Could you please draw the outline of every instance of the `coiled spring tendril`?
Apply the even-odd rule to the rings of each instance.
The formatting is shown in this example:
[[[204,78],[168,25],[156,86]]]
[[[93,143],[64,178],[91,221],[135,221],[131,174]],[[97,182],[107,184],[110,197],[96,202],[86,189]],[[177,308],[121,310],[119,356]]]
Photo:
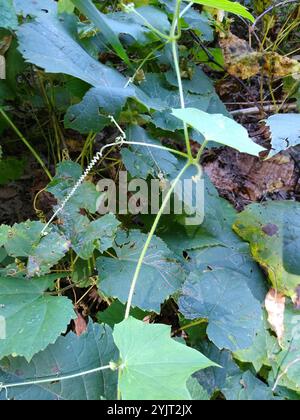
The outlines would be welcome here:
[[[113,116],[109,116],[110,120],[115,124],[119,131],[120,131],[121,135],[116,138],[114,142],[103,146],[100,151],[97,152],[92,159],[82,175],[78,180],[70,192],[60,205],[56,210],[53,215],[44,227],[41,232],[41,236],[47,236],[47,230],[50,225],[57,216],[64,208],[70,199],[73,197],[77,190],[98,162],[103,156],[103,151],[109,148],[117,145],[121,147],[126,139],[126,134],[119,125],[116,121]]]

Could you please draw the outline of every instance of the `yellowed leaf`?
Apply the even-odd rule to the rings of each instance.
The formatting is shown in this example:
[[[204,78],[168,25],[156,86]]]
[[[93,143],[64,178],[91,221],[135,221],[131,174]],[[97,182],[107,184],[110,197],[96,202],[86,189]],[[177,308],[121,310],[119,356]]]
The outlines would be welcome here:
[[[247,42],[230,33],[226,38],[220,39],[220,46],[223,52],[225,66],[229,74],[244,80],[254,76],[258,74],[262,71],[272,77],[285,77],[291,75],[296,79],[300,74],[300,64],[297,60],[286,57],[274,52],[257,52],[252,49]]]
[[[272,329],[276,334],[280,345],[284,335],[284,319],[285,303],[286,299],[284,295],[278,292],[274,289],[270,289],[266,297],[265,302],[265,307],[267,311],[268,315],[268,321]]]

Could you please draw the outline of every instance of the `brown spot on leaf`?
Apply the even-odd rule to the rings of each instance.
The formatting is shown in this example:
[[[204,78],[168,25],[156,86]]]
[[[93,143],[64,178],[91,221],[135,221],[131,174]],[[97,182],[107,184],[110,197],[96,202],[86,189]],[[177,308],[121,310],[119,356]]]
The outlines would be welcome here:
[[[276,235],[279,229],[277,225],[273,224],[269,224],[265,225],[262,229],[262,230],[265,234],[269,236],[273,236]]]
[[[77,313],[77,319],[74,320],[75,328],[75,332],[77,336],[81,336],[86,330],[87,328],[87,324],[83,316],[78,312]]]

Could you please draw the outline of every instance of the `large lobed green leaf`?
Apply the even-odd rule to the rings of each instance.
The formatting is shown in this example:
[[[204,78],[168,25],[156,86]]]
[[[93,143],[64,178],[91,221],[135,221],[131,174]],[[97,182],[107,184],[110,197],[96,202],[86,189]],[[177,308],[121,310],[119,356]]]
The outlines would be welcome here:
[[[18,37],[20,46],[20,50],[26,60],[43,68],[50,73],[63,73],[68,74],[83,80],[93,86],[105,88],[115,87],[124,88],[126,80],[122,75],[115,70],[104,65],[90,56],[81,46],[74,35],[77,31],[77,20],[72,16],[65,16],[58,18],[50,14],[45,16],[40,16],[33,22],[27,23],[21,26],[18,31]]]
[[[65,198],[66,198],[82,175],[82,169],[80,165],[70,160],[66,160],[58,164],[56,168],[56,173],[54,179],[47,185],[47,191],[53,194],[60,204]],[[100,194],[96,191],[96,187],[92,182],[85,181],[78,188],[67,204],[70,211],[79,213],[79,209],[85,209],[92,213],[96,213],[97,207],[97,201]]]
[[[227,268],[222,269],[204,270],[201,273],[196,271],[191,273],[183,286],[182,292],[182,296],[179,301],[179,311],[188,319],[196,319],[203,318],[208,320],[207,334],[211,341],[215,343],[217,347],[221,349],[225,348],[234,351],[249,347],[253,342],[262,322],[262,314],[261,305],[254,297],[247,284],[247,277],[241,273]]]
[[[130,318],[115,326],[113,336],[120,353],[122,371],[119,378],[119,389],[124,400],[173,400],[192,399],[187,388],[187,380],[193,373],[201,369],[216,365],[199,352],[175,341],[170,336],[170,327],[160,324],[147,324],[130,317]]]
[[[144,310],[160,312],[161,304],[170,296],[180,290],[185,278],[185,273],[177,258],[160,238],[154,236],[143,261],[138,283],[133,299],[133,306],[137,306]],[[97,267],[99,275],[100,284],[100,288],[106,295],[118,298],[124,304],[127,300],[131,284],[140,255],[147,238],[146,234],[133,230],[128,235],[124,232],[119,232],[115,241],[114,248],[117,258],[99,257],[97,260]]]
[[[264,151],[265,149],[252,141],[249,137],[247,130],[242,126],[233,120],[221,114],[209,114],[198,109],[192,108],[187,108],[185,109],[173,109],[172,114],[176,117],[195,129],[203,135],[206,141],[213,141],[233,148],[243,153],[247,153],[251,155],[258,156],[260,152]]]
[[[215,397],[220,391],[227,400],[232,400],[236,401],[241,400],[273,400],[278,398],[274,397],[271,387],[253,375],[253,373],[249,370],[244,371],[234,362],[232,353],[226,350],[221,351],[218,349],[211,343],[204,341],[198,349],[210,359],[221,366],[222,370],[212,366],[204,371],[199,371],[195,376],[198,381],[208,393],[210,397]]]
[[[40,275],[48,273],[52,267],[62,259],[70,248],[70,244],[64,235],[55,232],[51,232],[45,237],[41,237],[41,232],[44,226],[42,223],[34,221],[29,221],[18,224],[16,224],[11,227],[4,225],[0,225],[0,246],[4,245],[5,250],[10,257],[27,257],[27,272],[28,276]]]
[[[75,316],[72,303],[68,298],[64,297],[52,296],[44,292],[53,285],[53,279],[47,277],[29,280],[21,278],[6,278],[0,277],[0,314],[1,318],[5,323],[4,338],[0,339],[0,359],[8,355],[19,356],[24,356],[29,362],[34,355],[40,351],[45,349],[50,343],[54,343],[60,334],[65,332],[70,321]]]
[[[299,228],[300,204],[292,201],[287,201],[275,202],[273,201],[260,204],[252,204],[246,208],[246,210],[239,214],[233,228],[243,239],[249,242],[253,258],[264,268],[268,275],[273,287],[280,292],[290,296],[294,296],[296,288],[300,283],[300,267],[298,253],[300,248],[299,237]]]
[[[106,16],[98,10],[91,0],[71,0],[83,15],[84,14],[91,22],[95,24],[97,28],[101,31],[106,39],[113,48],[118,55],[126,64],[130,66],[130,60],[118,37],[112,28]]]

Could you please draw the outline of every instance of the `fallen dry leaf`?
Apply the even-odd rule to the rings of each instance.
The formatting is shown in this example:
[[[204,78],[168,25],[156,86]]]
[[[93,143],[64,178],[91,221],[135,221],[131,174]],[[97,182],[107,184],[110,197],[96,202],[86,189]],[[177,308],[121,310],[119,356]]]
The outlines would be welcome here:
[[[300,73],[300,64],[297,60],[286,57],[274,52],[257,52],[252,49],[247,42],[230,33],[226,38],[220,38],[220,46],[223,52],[225,65],[229,74],[244,80],[254,76],[258,74],[262,71],[273,77],[285,77],[289,75],[295,76],[295,79]]]
[[[275,157],[267,161],[262,161],[258,158],[238,153],[231,149],[224,149],[218,152],[215,159],[209,158],[204,163],[205,171],[222,195],[232,202],[238,209],[243,209],[246,204],[253,201],[259,201],[269,194],[286,194],[291,191],[294,191],[298,181],[295,164],[294,160],[289,156],[285,159],[281,161]]]
[[[276,334],[280,345],[284,335],[284,319],[285,303],[286,299],[284,295],[278,292],[274,289],[270,289],[266,297],[265,302],[265,307],[267,311],[268,315],[268,321],[272,329]]]

